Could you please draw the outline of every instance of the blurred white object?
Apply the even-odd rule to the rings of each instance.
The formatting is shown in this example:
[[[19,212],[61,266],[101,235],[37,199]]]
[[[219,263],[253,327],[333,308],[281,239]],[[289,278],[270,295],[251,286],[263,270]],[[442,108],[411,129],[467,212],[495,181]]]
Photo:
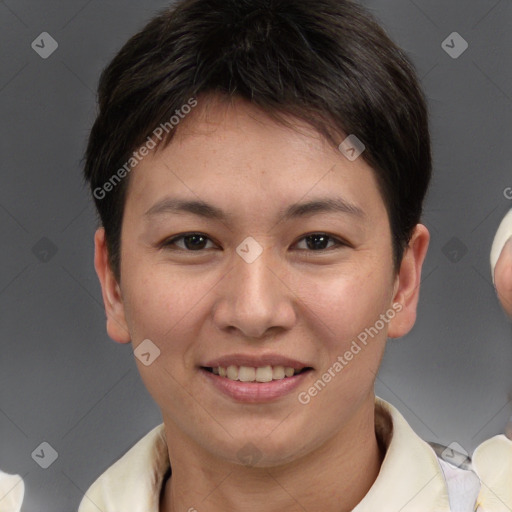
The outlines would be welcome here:
[[[21,507],[24,497],[25,487],[23,479],[18,475],[13,475],[0,471],[0,512],[20,512]]]
[[[492,279],[494,285],[494,272],[496,264],[503,249],[507,241],[512,235],[512,209],[510,209],[501,222],[499,226],[492,245],[490,257]]]

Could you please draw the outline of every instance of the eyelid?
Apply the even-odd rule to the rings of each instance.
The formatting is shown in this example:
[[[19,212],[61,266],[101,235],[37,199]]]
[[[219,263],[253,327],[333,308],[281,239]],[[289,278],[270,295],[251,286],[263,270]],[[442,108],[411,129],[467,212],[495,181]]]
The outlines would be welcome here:
[[[327,232],[319,231],[312,231],[314,232],[307,233],[301,236],[293,245],[297,244],[308,237],[314,235],[323,235],[325,236],[335,243],[335,245],[328,248],[314,251],[315,250],[300,249],[300,250],[311,254],[320,253],[318,254],[324,253],[333,249],[345,246],[351,245],[343,239],[331,234]]]
[[[180,234],[165,239],[157,245],[159,249],[165,249],[171,246],[176,244],[177,241],[192,235],[197,235],[201,236],[205,238],[209,241],[217,245],[215,241],[209,236],[204,233],[200,232],[189,232]],[[196,253],[204,252],[204,249],[196,251],[189,250],[179,247],[176,249],[182,252],[187,252],[191,253],[198,252]]]
[[[293,247],[308,237],[314,235],[323,235],[327,237],[336,244],[335,245],[325,249],[312,250],[304,249],[298,249],[301,251],[308,253],[324,253],[330,250],[345,246],[350,246],[350,244],[343,239],[329,233],[321,231],[314,231],[304,234],[293,243]],[[161,250],[176,244],[177,241],[187,237],[187,236],[198,235],[203,237],[214,244],[218,245],[211,237],[204,233],[200,232],[186,232],[166,239],[157,245]],[[178,246],[177,250],[190,253],[200,253],[205,251],[205,249],[201,249],[196,251],[184,249]]]

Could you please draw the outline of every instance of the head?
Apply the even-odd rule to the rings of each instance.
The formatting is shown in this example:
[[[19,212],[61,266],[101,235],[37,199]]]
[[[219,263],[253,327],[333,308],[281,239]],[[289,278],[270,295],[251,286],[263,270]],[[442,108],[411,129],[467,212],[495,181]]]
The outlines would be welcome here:
[[[261,464],[277,464],[303,455],[360,419],[362,407],[373,402],[373,386],[387,338],[404,336],[414,325],[422,264],[428,247],[428,231],[419,222],[431,172],[430,143],[426,103],[412,64],[366,11],[354,2],[335,0],[182,0],[158,16],[127,42],[100,77],[99,112],[91,133],[86,155],[85,177],[91,188],[101,223],[95,237],[95,264],[102,286],[109,335],[116,341],[136,346],[149,339],[161,353],[149,366],[137,361],[144,382],[160,407],[167,427],[206,451],[235,461],[240,448],[251,442],[262,450]],[[305,369],[293,391],[269,400],[248,401],[220,391],[212,381],[219,378],[207,369],[237,363],[246,366],[288,365]],[[354,160],[338,147],[349,135],[364,143],[364,151]]]

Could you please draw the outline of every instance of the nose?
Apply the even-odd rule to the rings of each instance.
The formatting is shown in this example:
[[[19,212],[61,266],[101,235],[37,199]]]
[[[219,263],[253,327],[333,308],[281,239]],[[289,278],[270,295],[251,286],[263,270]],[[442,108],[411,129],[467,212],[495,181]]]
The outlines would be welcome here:
[[[274,335],[277,331],[291,329],[296,321],[296,311],[294,306],[295,296],[288,283],[283,268],[270,253],[270,250],[264,250],[256,260],[249,262],[235,254],[233,267],[223,279],[217,289],[219,297],[214,309],[214,321],[218,328],[224,331],[237,331],[241,337],[253,339],[260,339],[268,337],[270,332]]]

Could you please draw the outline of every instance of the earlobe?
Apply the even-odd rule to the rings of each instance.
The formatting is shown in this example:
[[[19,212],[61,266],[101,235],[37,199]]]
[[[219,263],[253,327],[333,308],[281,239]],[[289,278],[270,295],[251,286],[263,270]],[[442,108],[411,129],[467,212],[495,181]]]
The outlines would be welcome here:
[[[393,338],[398,338],[403,336],[411,330],[415,323],[416,317],[417,306],[419,299],[422,266],[424,262],[429,244],[430,236],[427,228],[421,224],[417,224],[407,248],[406,248],[395,283],[393,303],[401,306],[395,317],[389,322],[388,331],[388,337]]]
[[[126,320],[120,287],[115,278],[109,264],[108,253],[105,237],[105,232],[103,227],[97,229],[94,237],[95,245],[95,256],[94,261],[96,272],[100,281],[107,320],[107,332],[110,338],[119,343],[129,343],[131,340]]]

